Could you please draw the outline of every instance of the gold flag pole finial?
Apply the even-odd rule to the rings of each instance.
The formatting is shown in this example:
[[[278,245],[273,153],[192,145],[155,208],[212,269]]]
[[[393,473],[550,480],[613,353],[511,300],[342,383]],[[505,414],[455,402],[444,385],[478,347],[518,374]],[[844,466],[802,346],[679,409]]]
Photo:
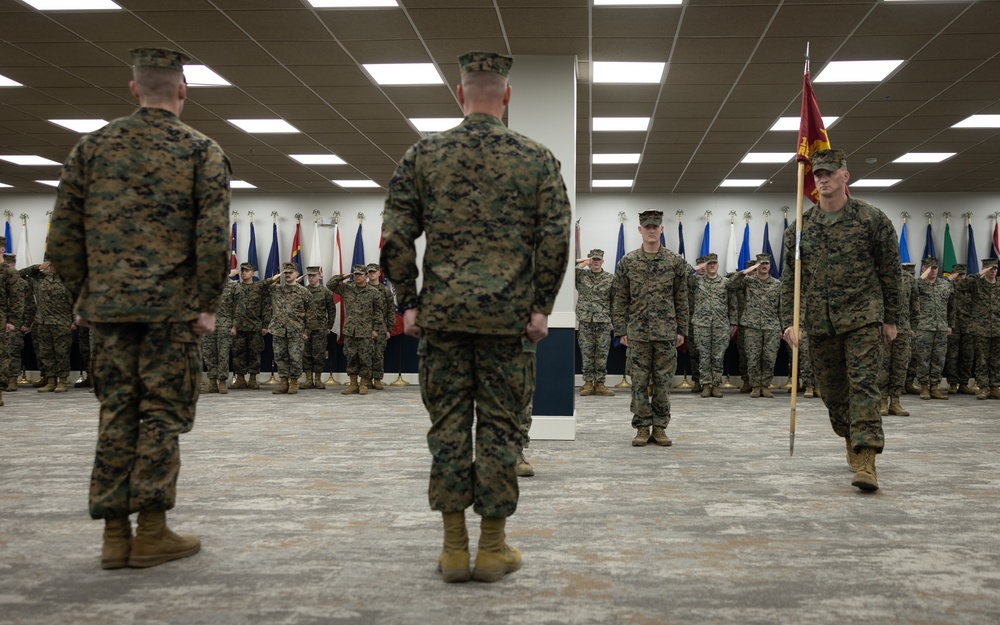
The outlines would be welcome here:
[[[363,212],[359,212],[357,215],[359,222],[363,222],[363,221],[365,218],[365,216]]]
[[[9,219],[13,217],[13,212],[8,209],[9,210],[4,210],[4,215]]]
[[[705,213],[706,220],[708,220],[711,216],[713,214],[711,210],[706,210]]]
[[[296,212],[295,217],[298,223],[301,223],[303,216],[301,213],[297,213]]]
[[[20,216],[22,223],[23,226],[26,226],[26,223],[28,216],[26,213],[22,213]]]
[[[252,221],[254,217],[254,211],[250,210],[252,211],[248,211],[248,218]]]
[[[274,223],[276,223],[278,216],[278,212],[276,211],[272,211],[271,214]]]
[[[932,212],[928,212],[924,214],[927,217],[929,226],[931,224],[934,217],[934,213]]]
[[[682,216],[683,216],[684,212],[683,210],[677,210],[676,213],[679,221]]]
[[[747,224],[751,219],[751,213],[750,211],[746,211],[743,216]]]
[[[768,209],[766,209],[763,211],[764,219],[765,217],[765,222],[768,222],[769,217],[771,213],[772,212]]]
[[[945,211],[943,214],[945,218],[946,224],[950,223],[949,222],[949,219],[952,213],[950,212],[952,211]]]
[[[731,224],[732,226],[735,222],[735,218],[737,214],[736,210],[731,210],[730,209],[729,214],[731,218]]]
[[[910,213],[907,211],[902,211],[901,214],[902,220],[904,224],[907,223],[907,219],[910,217]]]
[[[790,208],[788,205],[782,207],[783,216],[786,218]]]
[[[333,216],[334,224],[335,224],[339,225],[340,213],[340,211],[334,211]]]
[[[314,223],[318,223],[319,219],[320,211],[319,209],[314,209],[312,212],[314,216]]]
[[[623,223],[627,220],[625,211],[620,211],[618,214],[618,218],[620,223]]]

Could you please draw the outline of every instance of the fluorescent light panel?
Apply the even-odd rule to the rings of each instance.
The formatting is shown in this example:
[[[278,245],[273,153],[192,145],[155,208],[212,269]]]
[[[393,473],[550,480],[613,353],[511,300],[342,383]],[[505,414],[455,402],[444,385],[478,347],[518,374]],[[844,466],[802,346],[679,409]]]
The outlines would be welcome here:
[[[462,122],[464,118],[409,118],[410,123],[420,132],[439,132],[453,128]]]
[[[299,133],[300,131],[284,120],[280,119],[229,119],[228,122],[251,134],[258,133],[262,134],[267,133]]]
[[[902,181],[902,179],[864,179],[856,181],[849,182],[849,186],[853,188],[861,188],[868,187],[872,188],[877,187],[883,187],[881,188],[892,186]]]
[[[394,0],[308,0],[309,4],[316,8],[331,8],[340,9],[361,8],[384,7],[397,7],[398,3]]]
[[[38,183],[49,186],[54,187],[58,187],[60,181],[58,180],[35,180],[36,183]]]
[[[24,86],[18,82],[6,77],[7,76],[0,75],[0,87],[15,87]]]
[[[12,188],[12,185],[4,183],[0,183],[0,188]]]
[[[648,130],[650,122],[650,117],[594,117],[593,122],[593,131],[640,131],[644,132]]]
[[[740,163],[749,164],[778,164],[785,163],[791,160],[795,155],[794,153],[774,152],[760,152],[756,153],[752,152],[744,156]]]
[[[596,165],[603,164],[638,164],[641,156],[639,153],[620,153],[614,154],[611,153],[607,154],[592,154],[592,163]]]
[[[0,159],[17,165],[32,166],[61,166],[61,163],[35,155],[0,155]]]
[[[674,6],[683,4],[683,0],[593,0],[594,6]]]
[[[184,65],[184,73],[185,79],[189,87],[225,86],[231,86],[231,83],[222,77],[213,70],[204,65]]]
[[[363,66],[377,84],[384,86],[389,85],[443,85],[444,82],[433,63],[394,63],[392,64],[364,64]]]
[[[723,187],[758,187],[764,184],[767,181],[764,179],[724,179],[719,186]]]
[[[76,11],[99,10],[121,10],[121,6],[110,0],[22,0],[27,4],[40,11]]]
[[[902,64],[903,60],[873,60],[869,61],[833,61],[827,64],[821,72],[812,80],[816,83],[851,83],[880,82]]]
[[[952,157],[957,153],[926,153],[912,152],[903,155],[893,161],[893,163],[938,163]]]
[[[89,133],[104,127],[108,122],[102,119],[50,119],[49,122],[70,130],[81,133]]]
[[[1000,128],[1000,115],[991,115],[981,114],[979,115],[973,115],[952,126],[952,128]]]
[[[346,161],[334,154],[290,154],[289,157],[305,165],[345,165]]]
[[[779,117],[777,121],[773,124],[769,131],[799,131],[801,118],[797,116],[788,116],[786,117]],[[829,129],[840,117],[834,116],[823,116],[823,123],[825,128]]]
[[[592,188],[598,188],[602,187],[609,188],[621,188],[632,187],[635,180],[615,179],[611,180],[592,180]]]
[[[330,180],[335,184],[343,188],[379,188],[379,186],[374,180]]]
[[[256,186],[248,182],[241,180],[230,180],[230,189],[256,189]]]
[[[661,80],[666,63],[660,62],[606,62],[598,61],[593,63],[593,83],[622,84],[658,84]]]

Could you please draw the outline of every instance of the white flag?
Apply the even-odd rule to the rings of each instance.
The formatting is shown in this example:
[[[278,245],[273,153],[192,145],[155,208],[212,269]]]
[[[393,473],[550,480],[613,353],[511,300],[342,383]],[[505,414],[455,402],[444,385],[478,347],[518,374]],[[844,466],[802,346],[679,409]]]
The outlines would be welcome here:
[[[16,267],[19,269],[25,268],[33,265],[30,252],[28,245],[27,230],[26,220],[22,224],[22,228],[17,249],[15,251],[17,258]]]
[[[737,242],[737,238],[734,221],[731,219],[729,239],[729,245],[726,258],[726,272],[733,272],[738,271],[739,254],[740,248]]]
[[[313,241],[307,256],[308,259],[307,266],[315,266],[319,267],[321,284],[323,280],[322,258],[320,242],[319,227],[318,221],[314,221],[314,232]]]
[[[335,224],[334,229],[334,249],[332,261],[331,277],[343,274],[342,250],[340,236],[339,224]],[[335,296],[336,308],[336,314],[333,326],[333,331],[339,335],[343,334],[343,324],[345,316],[344,308],[344,304],[339,296]]]

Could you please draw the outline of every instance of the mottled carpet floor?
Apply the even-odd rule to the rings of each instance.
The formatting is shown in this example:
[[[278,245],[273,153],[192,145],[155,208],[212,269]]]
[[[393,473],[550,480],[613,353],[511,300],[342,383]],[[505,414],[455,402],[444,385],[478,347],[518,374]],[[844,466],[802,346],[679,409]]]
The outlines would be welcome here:
[[[102,571],[99,567],[101,524],[88,518],[86,499],[97,421],[97,401],[85,391],[40,395],[29,388],[3,395],[7,405],[0,409],[0,623],[19,624],[479,624],[772,624],[777,623],[1000,624],[1000,403],[967,396],[932,402],[903,399],[913,416],[885,418],[887,449],[877,460],[882,490],[866,495],[851,486],[842,440],[832,434],[820,400],[800,400],[795,456],[788,456],[789,395],[753,400],[738,394],[707,401],[682,391],[673,395],[672,447],[632,448],[627,396],[577,398],[577,440],[534,441],[528,452],[538,475],[521,480],[520,508],[508,523],[509,541],[524,551],[524,568],[496,584],[445,585],[434,570],[441,540],[440,517],[427,508],[428,454],[424,438],[428,421],[415,386],[345,398],[334,389],[277,397],[261,390],[202,396],[194,431],[183,437],[178,506],[168,517],[175,531],[200,535],[204,550],[192,558],[144,570]],[[473,542],[479,530],[470,511]]]

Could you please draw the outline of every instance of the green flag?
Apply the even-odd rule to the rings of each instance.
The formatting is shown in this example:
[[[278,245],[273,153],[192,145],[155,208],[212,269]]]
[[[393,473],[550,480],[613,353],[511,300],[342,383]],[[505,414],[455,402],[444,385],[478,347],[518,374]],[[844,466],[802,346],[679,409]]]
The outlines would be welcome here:
[[[951,237],[950,230],[950,225],[946,222],[944,237],[943,257],[940,270],[942,274],[946,276],[950,274],[952,266],[957,263],[957,259]]]

